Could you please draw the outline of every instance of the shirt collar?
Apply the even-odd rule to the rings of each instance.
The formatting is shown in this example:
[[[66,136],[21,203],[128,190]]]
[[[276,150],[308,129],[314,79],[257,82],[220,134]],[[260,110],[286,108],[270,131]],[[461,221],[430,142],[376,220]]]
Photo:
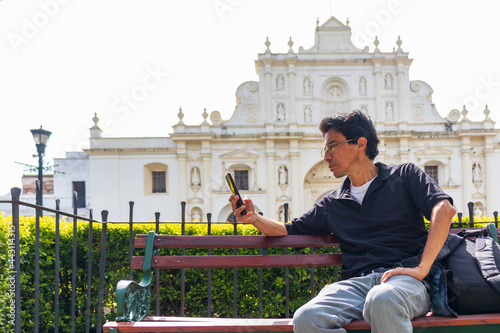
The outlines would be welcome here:
[[[380,162],[374,163],[378,168],[378,177],[375,178],[367,192],[367,194],[378,187],[394,173],[395,169],[393,166],[388,166]],[[350,187],[351,183],[349,178],[347,176],[343,182],[340,188],[333,191],[331,195],[332,199],[342,199],[351,198]]]

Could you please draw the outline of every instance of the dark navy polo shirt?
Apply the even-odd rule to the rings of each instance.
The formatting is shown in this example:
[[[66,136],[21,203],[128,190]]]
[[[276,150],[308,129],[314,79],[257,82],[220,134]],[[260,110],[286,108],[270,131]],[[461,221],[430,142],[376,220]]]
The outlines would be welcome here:
[[[404,259],[417,255],[423,250],[427,237],[427,231],[424,224],[424,215],[429,221],[433,206],[443,199],[447,199],[453,204],[452,198],[443,192],[436,182],[421,169],[412,163],[390,166],[380,163],[375,163],[379,170],[378,175],[370,185],[361,204],[354,200],[350,192],[350,181],[347,176],[340,188],[332,192],[316,203],[309,212],[285,225],[289,235],[301,234],[314,235],[334,234],[338,238],[343,257],[342,278],[346,279],[382,267],[387,268]]]

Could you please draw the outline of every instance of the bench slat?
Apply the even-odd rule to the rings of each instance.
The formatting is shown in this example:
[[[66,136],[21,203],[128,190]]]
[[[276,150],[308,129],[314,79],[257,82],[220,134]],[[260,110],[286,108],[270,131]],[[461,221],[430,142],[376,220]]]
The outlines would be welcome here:
[[[296,247],[329,247],[338,246],[337,238],[333,235],[321,236],[297,236],[293,235],[283,236],[240,235],[208,236],[198,236],[160,235],[155,236],[155,248],[273,248]],[[136,248],[145,248],[146,244],[146,235],[137,235],[134,244]]]
[[[340,254],[317,254],[311,255],[306,254],[302,255],[249,255],[205,256],[153,256],[152,261],[152,269],[183,269],[194,268],[198,269],[215,268],[258,268],[281,267],[306,267],[329,266],[342,265],[342,258]],[[143,266],[144,257],[140,256],[136,256],[132,258],[131,265],[133,269],[141,269]]]
[[[171,317],[145,317],[143,322],[127,322],[117,323],[111,322],[106,324],[104,332],[107,332],[112,326],[119,329],[124,329],[128,332],[161,332],[234,332],[239,331],[243,328],[254,332],[275,331],[293,331],[293,319],[243,319],[209,318]],[[464,315],[457,318],[430,316],[415,318],[412,322],[413,327],[437,327],[460,326],[489,325],[500,324],[500,314],[486,314],[482,315]],[[355,320],[343,328],[349,331],[352,330],[366,330],[370,329],[370,325],[363,320]]]

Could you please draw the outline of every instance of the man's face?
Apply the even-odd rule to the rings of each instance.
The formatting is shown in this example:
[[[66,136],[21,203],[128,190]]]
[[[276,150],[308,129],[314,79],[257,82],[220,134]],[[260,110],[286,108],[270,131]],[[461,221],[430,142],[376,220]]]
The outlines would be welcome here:
[[[347,139],[343,134],[333,129],[329,129],[324,136],[324,141],[325,147],[331,147],[334,145],[333,151],[325,150],[323,159],[328,162],[329,168],[333,173],[336,178],[339,178],[350,174],[354,171],[357,157],[356,152],[356,145],[352,145],[348,142],[343,142]]]

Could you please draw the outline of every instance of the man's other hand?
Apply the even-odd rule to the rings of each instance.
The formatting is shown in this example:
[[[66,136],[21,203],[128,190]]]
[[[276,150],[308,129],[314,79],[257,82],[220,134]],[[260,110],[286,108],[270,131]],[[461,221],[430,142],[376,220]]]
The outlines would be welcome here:
[[[427,276],[428,272],[429,271],[424,271],[424,269],[419,266],[412,268],[399,267],[386,271],[383,275],[381,279],[381,283],[387,282],[390,278],[396,275],[406,275],[411,276],[420,281],[421,281]]]

